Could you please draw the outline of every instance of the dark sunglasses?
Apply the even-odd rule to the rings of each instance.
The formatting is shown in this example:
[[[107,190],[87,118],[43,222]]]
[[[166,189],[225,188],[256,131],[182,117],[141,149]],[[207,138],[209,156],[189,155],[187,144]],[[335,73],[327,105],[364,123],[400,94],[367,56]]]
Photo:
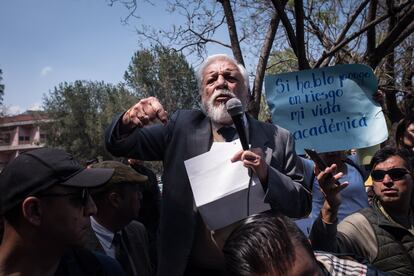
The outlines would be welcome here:
[[[385,175],[388,175],[393,181],[397,181],[403,179],[406,174],[409,174],[409,171],[407,169],[401,168],[394,168],[386,171],[384,170],[374,170],[371,172],[371,176],[374,181],[381,181],[384,179]]]
[[[82,205],[84,208],[87,204],[90,196],[88,189],[86,188],[84,188],[80,190],[81,191],[66,193],[50,193],[40,194],[36,196],[39,197],[61,197],[70,196],[74,197],[79,198]]]

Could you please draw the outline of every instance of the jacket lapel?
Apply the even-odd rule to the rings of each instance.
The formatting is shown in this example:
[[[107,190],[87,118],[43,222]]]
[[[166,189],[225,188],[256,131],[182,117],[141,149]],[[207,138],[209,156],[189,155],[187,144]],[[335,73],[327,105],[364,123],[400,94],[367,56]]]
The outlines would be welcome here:
[[[209,151],[212,143],[212,135],[210,121],[208,117],[204,117],[197,125],[193,126],[193,133],[187,136],[187,141],[188,145],[187,146],[188,150],[186,154],[186,159],[188,159]],[[191,129],[191,126],[188,127]]]
[[[106,254],[103,248],[95,234],[91,226],[88,230],[86,235],[87,235],[85,246],[85,248],[90,249],[88,250],[100,252]]]
[[[250,142],[252,148],[261,148],[265,151],[268,146],[270,141],[269,140],[268,136],[266,134],[266,129],[262,127],[261,123],[256,120],[250,116],[248,114],[247,116],[249,127],[249,144]]]

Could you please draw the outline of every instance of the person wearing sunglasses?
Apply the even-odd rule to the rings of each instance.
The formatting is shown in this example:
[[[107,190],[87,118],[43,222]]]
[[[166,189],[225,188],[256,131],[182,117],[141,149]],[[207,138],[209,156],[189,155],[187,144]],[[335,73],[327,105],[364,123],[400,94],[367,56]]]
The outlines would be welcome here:
[[[82,166],[69,154],[62,150],[46,148],[24,152],[10,162],[0,174],[0,210],[5,222],[3,239],[0,248],[0,275],[125,275],[117,262],[106,256],[95,254],[80,248],[86,237],[87,232],[90,226],[90,216],[96,213],[96,206],[89,194],[89,189],[105,184],[113,176],[113,169],[87,169]]]
[[[332,165],[324,171],[319,173],[318,178],[325,200],[320,215],[313,225],[310,236],[314,249],[349,254],[365,258],[378,269],[393,275],[414,275],[414,215],[411,202],[413,190],[412,158],[413,154],[409,149],[399,149],[391,147],[386,147],[376,152],[371,161],[371,177],[373,181],[373,189],[375,194],[371,206],[363,209],[345,218],[341,223],[337,224],[337,216],[338,208],[341,203],[339,192],[346,187],[347,183],[339,185],[335,184],[335,180],[339,179],[342,175],[341,173],[335,174],[336,164]],[[328,174],[333,172],[334,176],[329,178]]]
[[[148,177],[139,173],[129,166],[117,161],[105,161],[93,164],[92,163],[91,168],[109,168],[114,169],[114,174],[106,184],[90,191],[99,211],[91,216],[91,226],[85,247],[91,250],[101,252],[116,260],[120,263],[127,275],[133,275],[146,276],[153,275],[150,261],[149,252],[148,235],[144,225],[136,220],[139,214],[142,195],[142,191],[146,188]]]

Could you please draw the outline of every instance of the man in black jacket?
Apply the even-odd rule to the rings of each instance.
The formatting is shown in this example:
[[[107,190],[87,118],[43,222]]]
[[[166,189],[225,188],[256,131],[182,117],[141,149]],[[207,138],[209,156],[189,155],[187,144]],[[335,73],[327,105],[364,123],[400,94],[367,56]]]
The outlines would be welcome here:
[[[114,169],[114,174],[108,182],[94,191],[92,191],[98,210],[91,218],[91,228],[92,228],[85,244],[88,249],[101,252],[119,261],[127,275],[140,276],[148,276],[152,275],[152,270],[149,257],[148,240],[147,232],[143,224],[135,221],[139,213],[142,186],[146,183],[147,177],[140,174],[130,167],[120,162],[114,161],[103,161],[103,162],[92,164],[91,168],[109,168]]]
[[[167,121],[167,114],[158,100],[152,97],[141,100],[127,111],[114,119],[106,134],[106,147],[113,155],[145,160],[160,160],[164,161],[163,184],[163,193],[160,228],[160,246],[158,264],[158,275],[214,275],[218,275],[224,266],[221,251],[211,239],[211,234],[201,219],[194,204],[193,196],[184,164],[185,160],[209,151],[213,142],[222,142],[238,136],[227,137],[222,133],[227,129],[233,127],[232,119],[227,112],[225,104],[230,98],[238,98],[246,108],[247,104],[249,79],[245,68],[227,55],[215,55],[207,58],[198,71],[198,80],[203,110],[179,110]],[[245,114],[244,119],[251,149],[239,152],[230,158],[235,162],[239,161],[251,169],[261,182],[266,194],[265,200],[275,209],[291,217],[302,217],[309,213],[311,206],[311,192],[303,186],[303,167],[294,149],[294,140],[288,131],[280,127],[258,121]],[[159,120],[165,124],[149,125],[149,122]]]

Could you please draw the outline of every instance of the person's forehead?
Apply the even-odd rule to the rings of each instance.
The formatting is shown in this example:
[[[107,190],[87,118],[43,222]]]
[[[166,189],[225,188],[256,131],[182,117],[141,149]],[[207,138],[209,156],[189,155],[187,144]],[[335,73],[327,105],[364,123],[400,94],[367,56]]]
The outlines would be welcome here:
[[[407,168],[407,165],[405,161],[399,156],[392,156],[382,162],[380,162],[374,166],[374,169],[383,169],[400,168]]]
[[[213,74],[221,72],[236,72],[240,73],[240,71],[237,65],[233,62],[229,60],[223,59],[213,60],[209,65],[208,64],[204,70],[204,74]]]

